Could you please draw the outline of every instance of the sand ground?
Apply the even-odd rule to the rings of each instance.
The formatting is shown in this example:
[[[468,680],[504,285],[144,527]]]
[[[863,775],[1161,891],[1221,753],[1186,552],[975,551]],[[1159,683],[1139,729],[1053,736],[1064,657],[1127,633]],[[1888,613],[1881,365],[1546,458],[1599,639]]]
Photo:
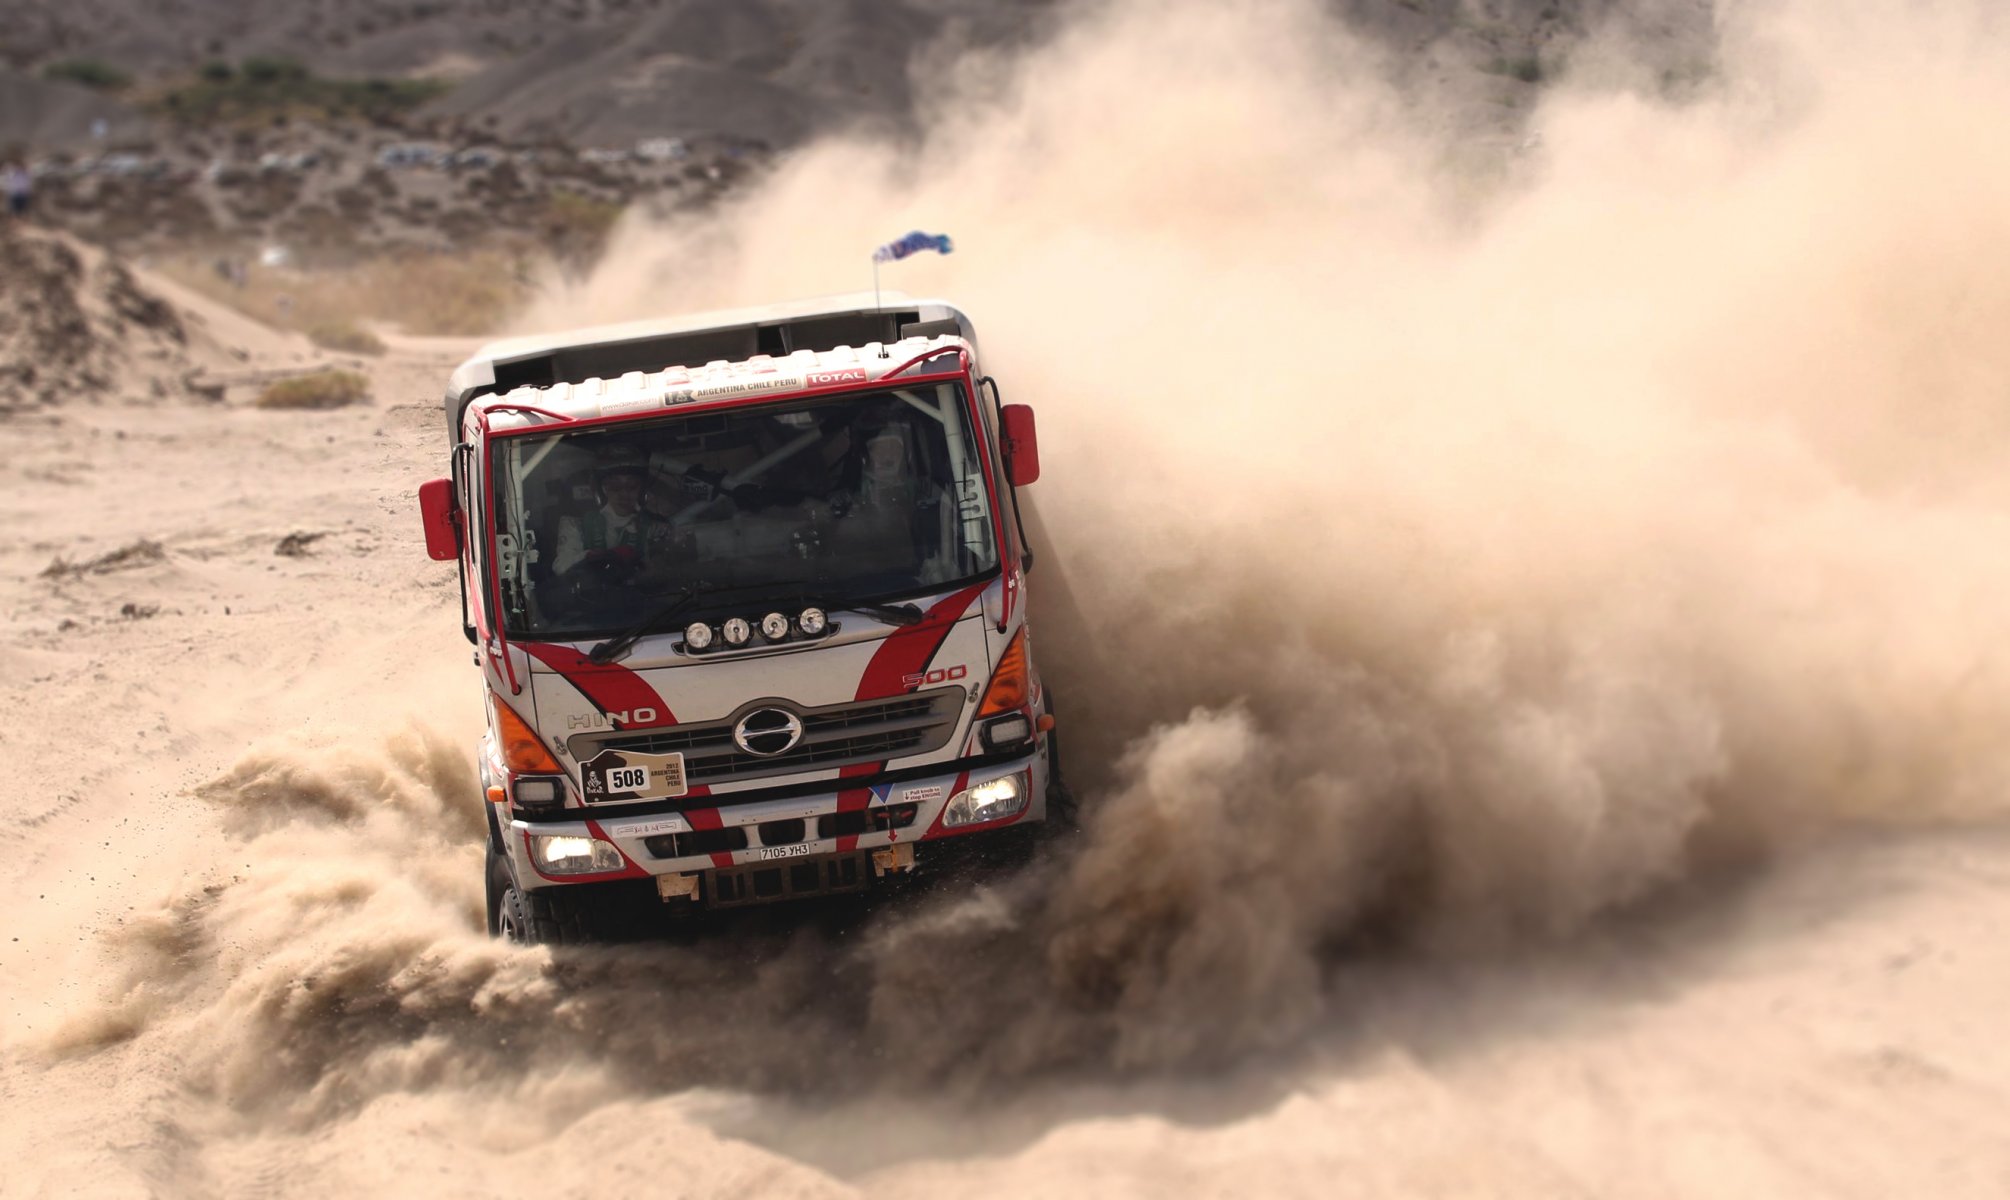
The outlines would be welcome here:
[[[290,896],[286,929],[247,909],[210,921],[203,939],[161,941],[161,930],[356,850],[370,807],[405,803],[383,775],[425,776],[392,743],[408,727],[463,756],[480,716],[450,575],[424,558],[410,496],[441,459],[444,432],[431,393],[457,348],[420,343],[373,365],[374,403],[332,413],[269,413],[245,405],[83,405],[11,423],[0,565],[6,747],[16,772],[3,829],[15,856],[4,882],[5,1045],[0,1063],[0,1191],[9,1195],[442,1194],[1235,1194],[1400,1196],[2001,1195],[2010,1182],[2010,1058],[1995,1030],[2010,989],[1998,933],[2010,915],[2010,831],[1857,835],[1806,846],[1768,866],[1697,879],[1652,907],[1558,949],[1445,962],[1376,955],[1336,973],[1333,1011],[1303,1036],[1221,1071],[1083,1074],[943,1095],[892,1056],[852,1091],[722,1086],[716,1067],[642,1083],[624,1078],[612,1046],[560,1062],[517,1060],[504,1045],[472,1075],[445,1064],[372,1074],[364,1065],[388,1047],[418,1045],[480,1009],[375,1018],[375,1033],[320,1038],[314,1011],[272,1018],[286,991],[240,994],[247,977],[288,971],[293,940],[337,938],[316,912],[377,902],[395,890],[383,879]],[[482,956],[473,899],[478,856],[456,820],[416,808],[407,845],[376,848],[375,867],[466,876],[404,914],[465,955]],[[263,753],[293,765],[295,792],[347,788],[361,796],[345,832],[311,824],[290,842],[193,791]],[[268,1076],[241,1057],[286,1057],[291,1038],[311,1057],[305,1074]],[[361,1072],[339,1103],[306,1103],[327,1076]],[[649,1039],[681,1036],[674,986]],[[327,754],[354,756],[363,768],[313,775]],[[437,941],[392,968],[417,972],[440,956]],[[475,805],[437,775],[442,805]],[[311,538],[298,556],[274,553],[293,534]],[[137,545],[124,563],[83,565]]]

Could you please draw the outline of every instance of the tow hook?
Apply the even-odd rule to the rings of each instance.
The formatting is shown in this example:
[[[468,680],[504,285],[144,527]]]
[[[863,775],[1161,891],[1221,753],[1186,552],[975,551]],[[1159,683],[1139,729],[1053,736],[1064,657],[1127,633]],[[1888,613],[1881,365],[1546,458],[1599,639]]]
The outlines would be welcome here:
[[[874,850],[871,856],[875,877],[881,877],[894,872],[912,872],[915,866],[915,851],[912,843],[897,843],[881,849]]]

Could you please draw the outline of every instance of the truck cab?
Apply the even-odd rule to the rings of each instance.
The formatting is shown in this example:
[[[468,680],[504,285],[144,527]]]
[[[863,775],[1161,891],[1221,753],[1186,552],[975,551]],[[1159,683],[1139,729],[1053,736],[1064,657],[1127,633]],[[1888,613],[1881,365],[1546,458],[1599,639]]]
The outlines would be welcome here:
[[[810,301],[487,345],[451,375],[444,402],[452,446],[448,475],[419,488],[429,555],[459,565],[463,625],[482,675],[488,723],[478,754],[488,826],[488,903],[490,932],[524,942],[588,941],[643,904],[709,909],[859,891],[990,840],[1029,846],[1035,826],[1073,819],[1060,778],[1053,718],[1028,631],[1024,489],[1040,471],[1031,409],[1002,403],[967,316],[949,304],[891,295]]]

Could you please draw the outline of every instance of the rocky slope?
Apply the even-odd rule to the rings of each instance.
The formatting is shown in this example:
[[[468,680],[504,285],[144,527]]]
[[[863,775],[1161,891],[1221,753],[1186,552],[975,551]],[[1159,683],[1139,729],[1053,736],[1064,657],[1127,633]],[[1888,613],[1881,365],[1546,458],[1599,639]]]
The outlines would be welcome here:
[[[301,0],[257,6],[255,21],[243,4],[102,0],[16,0],[3,62],[23,73],[78,59],[107,63],[135,77],[124,98],[138,104],[153,84],[187,75],[204,62],[290,56],[330,76],[395,78],[427,73],[457,80],[456,88],[426,113],[511,139],[557,138],[583,145],[619,146],[641,138],[722,134],[783,147],[835,126],[906,122],[965,50],[1038,44],[1068,15],[1096,6],[1079,0],[579,0],[556,6],[522,0],[434,0],[405,4]],[[1390,49],[1399,70],[1440,66],[1526,85],[1562,68],[1587,34],[1617,29],[1673,75],[1691,72],[1710,52],[1713,0],[1325,0],[1353,29]],[[0,141],[77,135],[73,126],[51,125],[47,114],[82,90],[66,84],[54,93],[0,109]]]

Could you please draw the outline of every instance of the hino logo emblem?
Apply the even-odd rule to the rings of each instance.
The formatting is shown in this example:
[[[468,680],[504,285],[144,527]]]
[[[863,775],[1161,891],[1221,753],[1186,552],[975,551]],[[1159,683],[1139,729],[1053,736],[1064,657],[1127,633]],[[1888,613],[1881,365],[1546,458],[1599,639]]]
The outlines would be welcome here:
[[[784,753],[797,745],[803,734],[802,720],[791,712],[776,708],[763,708],[750,713],[738,721],[733,728],[733,740],[743,751],[762,756],[774,756]]]
[[[659,717],[658,710],[652,707],[638,707],[631,710],[610,710],[604,713],[570,714],[567,718],[567,729],[643,726],[656,723]]]

